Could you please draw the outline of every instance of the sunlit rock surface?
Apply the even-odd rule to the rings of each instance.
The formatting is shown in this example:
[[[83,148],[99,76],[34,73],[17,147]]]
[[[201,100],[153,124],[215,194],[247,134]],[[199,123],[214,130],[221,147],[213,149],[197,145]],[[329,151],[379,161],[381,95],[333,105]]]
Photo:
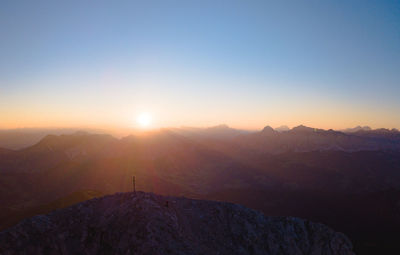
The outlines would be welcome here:
[[[115,254],[352,254],[352,244],[345,235],[336,232],[324,225],[292,217],[267,217],[256,211],[234,204],[174,197],[166,197],[148,193],[139,192],[135,193],[123,193],[97,198],[63,209],[55,211],[47,215],[41,215],[25,220],[14,227],[0,233],[0,254]]]

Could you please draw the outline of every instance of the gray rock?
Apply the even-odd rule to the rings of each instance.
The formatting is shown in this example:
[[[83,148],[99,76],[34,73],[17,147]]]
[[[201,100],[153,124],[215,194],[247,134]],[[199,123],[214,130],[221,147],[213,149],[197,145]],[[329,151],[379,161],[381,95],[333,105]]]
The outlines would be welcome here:
[[[324,225],[293,217],[266,217],[261,213],[236,204],[171,197],[166,197],[148,193],[139,192],[135,193],[121,193],[90,200],[65,209],[57,210],[47,215],[41,215],[25,220],[14,227],[0,233],[0,255],[20,254],[75,254],[211,254],[344,254],[352,254],[352,244],[346,236],[336,232]]]

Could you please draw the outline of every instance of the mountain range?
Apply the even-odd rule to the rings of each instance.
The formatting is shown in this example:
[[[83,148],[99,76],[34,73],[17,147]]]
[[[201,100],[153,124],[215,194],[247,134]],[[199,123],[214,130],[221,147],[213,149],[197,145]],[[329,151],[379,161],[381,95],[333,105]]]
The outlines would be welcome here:
[[[136,176],[136,186],[138,190],[172,196],[184,196],[192,198],[234,202],[256,209],[269,216],[296,216],[326,224],[335,230],[347,234],[353,243],[356,254],[376,254],[389,253],[398,247],[400,222],[400,169],[399,132],[395,130],[366,130],[347,133],[337,131],[316,129],[300,126],[287,131],[277,131],[267,126],[260,132],[245,132],[224,126],[207,129],[192,129],[188,130],[167,129],[129,136],[118,139],[110,135],[81,132],[65,135],[48,135],[34,145],[18,150],[0,149],[0,229],[6,229],[21,219],[67,206],[72,203],[61,203],[56,201],[72,201],[79,202],[92,197],[88,195],[77,195],[75,200],[67,198],[72,194],[109,194],[132,191],[132,176]]]
[[[79,129],[73,128],[65,129],[50,129],[28,128],[23,128],[19,129],[0,130],[0,148],[15,150],[17,150],[32,146],[48,135],[52,135],[73,134],[80,131],[91,133],[96,133],[109,134],[119,138],[129,135],[131,133],[138,133],[137,130],[127,129],[122,130],[90,129]],[[242,130],[229,127],[225,124],[206,128],[187,127],[175,128],[168,128],[168,130],[187,137],[193,137],[205,139],[226,140],[232,139],[241,135],[255,134],[260,133],[260,131]],[[356,127],[335,131],[336,134],[347,135],[351,137],[355,136],[367,138],[386,138],[399,139],[399,131],[396,129],[385,129],[383,128],[374,130],[367,126],[358,126]],[[310,128],[301,125],[291,129],[287,126],[283,125],[272,130],[277,131],[284,136],[295,133],[298,131],[303,130],[317,131],[321,134],[323,131],[333,133],[333,130],[326,130]],[[264,129],[270,130],[270,126],[266,126]]]

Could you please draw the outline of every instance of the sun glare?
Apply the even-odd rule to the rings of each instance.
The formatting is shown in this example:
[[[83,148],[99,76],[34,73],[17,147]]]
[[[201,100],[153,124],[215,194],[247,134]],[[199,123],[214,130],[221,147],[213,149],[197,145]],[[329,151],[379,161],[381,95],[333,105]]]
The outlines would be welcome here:
[[[141,113],[137,118],[137,123],[138,123],[140,127],[145,128],[149,127],[152,121],[152,118],[150,114],[146,113]]]

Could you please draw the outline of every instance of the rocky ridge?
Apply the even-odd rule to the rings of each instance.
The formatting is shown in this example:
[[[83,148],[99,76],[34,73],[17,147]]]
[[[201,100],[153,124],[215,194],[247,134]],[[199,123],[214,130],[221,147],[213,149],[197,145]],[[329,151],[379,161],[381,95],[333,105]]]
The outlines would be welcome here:
[[[336,232],[324,225],[293,217],[266,217],[261,213],[236,204],[220,202],[189,199],[181,197],[168,197],[142,192],[135,193],[120,193],[86,201],[67,208],[54,211],[46,215],[41,215],[25,220],[13,227],[0,233],[0,255],[21,254],[181,254],[335,254],[352,255],[352,244],[346,236]]]

